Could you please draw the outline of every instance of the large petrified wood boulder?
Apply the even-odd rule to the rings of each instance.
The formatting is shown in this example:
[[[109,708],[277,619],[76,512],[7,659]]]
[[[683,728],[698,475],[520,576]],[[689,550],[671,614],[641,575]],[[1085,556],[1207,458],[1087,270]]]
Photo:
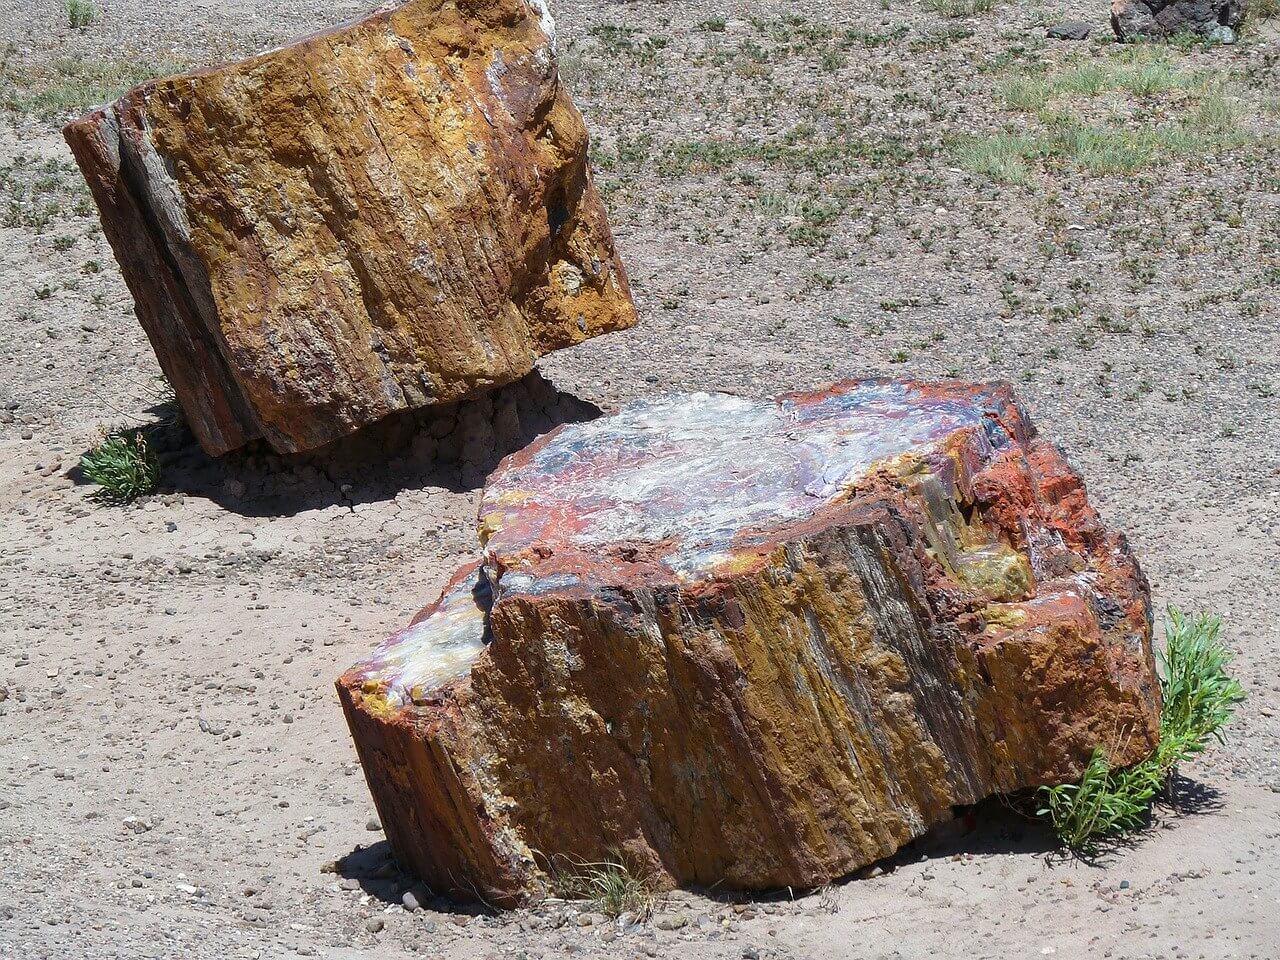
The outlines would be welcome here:
[[[1234,42],[1247,13],[1248,0],[1112,0],[1112,25],[1117,38],[1124,42],[1165,39],[1181,34],[1191,34],[1226,43]]]
[[[435,887],[511,904],[543,888],[558,862],[621,856],[674,882],[756,888],[816,886],[888,855],[963,805],[994,794],[1075,779],[1099,744],[1123,765],[1148,755],[1158,736],[1159,693],[1151,655],[1148,587],[1124,538],[1103,526],[1075,472],[1036,431],[1007,386],[865,381],[763,402],[707,393],[639,403],[612,417],[562,428],[505,461],[491,478],[479,512],[483,559],[461,570],[436,604],[340,679],[339,691],[377,807],[396,854]]]
[[[66,127],[65,134],[90,185],[146,332],[202,446],[217,455],[263,435],[279,453],[314,449],[398,410],[448,403],[524,376],[542,354],[636,322],[627,282],[587,166],[587,130],[558,77],[551,18],[543,0],[409,0],[352,23],[240,63],[150,82]]]

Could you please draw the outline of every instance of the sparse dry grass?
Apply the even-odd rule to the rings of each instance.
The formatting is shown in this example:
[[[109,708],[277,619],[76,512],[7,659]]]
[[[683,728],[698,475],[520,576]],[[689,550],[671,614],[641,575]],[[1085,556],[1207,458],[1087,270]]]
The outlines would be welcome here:
[[[967,170],[1001,181],[1017,183],[1028,181],[1036,161],[1063,162],[1091,175],[1125,175],[1184,156],[1209,155],[1247,143],[1252,137],[1245,124],[1245,102],[1232,83],[1207,71],[1186,69],[1165,49],[1126,48],[1106,59],[1084,58],[1050,74],[1023,73],[1006,79],[997,89],[1007,110],[1033,114],[1037,124],[1017,130],[960,137],[954,144],[955,157]]]
[[[151,78],[180,71],[184,67],[176,62],[123,56],[109,59],[87,57],[74,54],[56,58],[43,66],[5,67],[0,72],[0,105],[9,110],[45,118],[65,118],[114,99],[133,86]]]
[[[635,921],[644,921],[652,915],[658,900],[657,888],[652,876],[636,872],[626,864],[621,856],[606,861],[592,862],[566,860],[560,863],[555,871],[558,891],[565,898],[589,903],[593,909],[611,918],[617,918],[625,914]]]
[[[995,5],[995,0],[925,0],[925,6],[944,17],[957,18],[967,17],[992,10]]]

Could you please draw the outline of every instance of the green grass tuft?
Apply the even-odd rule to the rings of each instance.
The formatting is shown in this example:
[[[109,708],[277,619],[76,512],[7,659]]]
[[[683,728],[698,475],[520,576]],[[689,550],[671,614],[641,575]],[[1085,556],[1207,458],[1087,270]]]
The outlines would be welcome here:
[[[558,870],[557,885],[562,895],[568,899],[588,901],[596,911],[614,919],[626,913],[636,920],[644,920],[651,916],[658,900],[653,877],[637,875],[620,858],[599,862],[573,862],[565,869]]]
[[[1036,137],[1018,133],[1000,133],[991,135],[966,137],[957,142],[955,149],[956,159],[965,169],[1000,181],[1012,183],[1025,183],[1029,176],[1028,160],[1041,154],[1042,148]]]
[[[131,429],[108,435],[100,444],[82,456],[80,467],[86,478],[100,486],[97,496],[104,501],[117,504],[129,503],[156,490],[161,475],[158,461],[143,429]]]
[[[1180,611],[1170,607],[1164,654],[1159,655],[1163,698],[1160,742],[1155,752],[1146,760],[1127,768],[1113,768],[1103,747],[1095,750],[1079,783],[1041,788],[1044,806],[1036,812],[1048,819],[1059,840],[1075,851],[1089,850],[1100,841],[1139,830],[1146,824],[1151,804],[1177,765],[1203,751],[1211,740],[1223,740],[1222,730],[1245,695],[1242,686],[1225,672],[1230,657],[1220,639],[1221,618],[1202,615],[1189,618]]]

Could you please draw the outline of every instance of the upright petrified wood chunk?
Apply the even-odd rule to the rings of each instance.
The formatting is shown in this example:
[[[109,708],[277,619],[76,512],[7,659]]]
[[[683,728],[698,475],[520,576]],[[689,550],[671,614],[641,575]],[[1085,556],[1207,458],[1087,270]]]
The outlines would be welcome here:
[[[587,163],[587,130],[558,77],[552,21],[543,0],[409,0],[352,23],[240,63],[150,82],[66,127],[65,134],[86,177],[149,338],[201,444],[216,455],[262,435],[281,453],[314,449],[397,410],[451,402],[527,374],[542,354],[636,322],[630,294]]]
[[[509,904],[542,888],[557,856],[597,861],[614,851],[679,883],[759,888],[818,885],[885,856],[964,805],[987,796],[1076,778],[1099,744],[1123,765],[1149,754],[1158,736],[1159,693],[1151,655],[1148,587],[1123,536],[1104,527],[1067,462],[1034,428],[1007,386],[865,381],[763,402],[703,393],[637,404],[610,418],[562,428],[505,461],[489,481],[479,516],[484,559],[461,570],[438,602],[339,681],[339,690],[376,804],[397,855],[434,886]]]

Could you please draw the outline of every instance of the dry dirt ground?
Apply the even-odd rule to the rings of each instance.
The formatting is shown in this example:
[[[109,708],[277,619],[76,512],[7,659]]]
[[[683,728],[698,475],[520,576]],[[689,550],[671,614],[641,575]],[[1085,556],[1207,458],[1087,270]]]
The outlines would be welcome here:
[[[101,431],[165,416],[162,384],[91,205],[56,131],[69,114],[152,72],[244,53],[359,13],[363,3],[298,0],[96,0],[96,21],[73,31],[63,0],[0,1],[0,957],[618,957],[1275,957],[1280,951],[1280,309],[1280,42],[1273,22],[1255,23],[1236,47],[1130,51],[1108,42],[1104,3],[975,3],[969,0],[558,3],[563,69],[593,130],[595,162],[645,322],[549,360],[544,373],[566,396],[526,384],[543,402],[528,429],[653,392],[720,388],[761,395],[859,374],[1009,378],[1085,474],[1106,517],[1132,534],[1158,601],[1221,612],[1248,697],[1226,743],[1183,772],[1186,803],[1133,845],[1090,863],[1057,855],[1039,827],[997,807],[980,811],[979,828],[918,845],[874,877],[756,901],[682,894],[659,909],[657,922],[624,931],[563,903],[499,916],[435,904],[407,913],[331,685],[338,673],[433,596],[445,575],[472,547],[477,482],[503,451],[482,437],[441,462],[421,432],[466,434],[484,408],[403,424],[330,458],[285,463],[257,454],[211,462],[179,438],[166,452],[163,492],[127,509],[98,504],[73,468]],[[1096,24],[1087,43],[1045,41],[1044,25],[1072,16]]]

